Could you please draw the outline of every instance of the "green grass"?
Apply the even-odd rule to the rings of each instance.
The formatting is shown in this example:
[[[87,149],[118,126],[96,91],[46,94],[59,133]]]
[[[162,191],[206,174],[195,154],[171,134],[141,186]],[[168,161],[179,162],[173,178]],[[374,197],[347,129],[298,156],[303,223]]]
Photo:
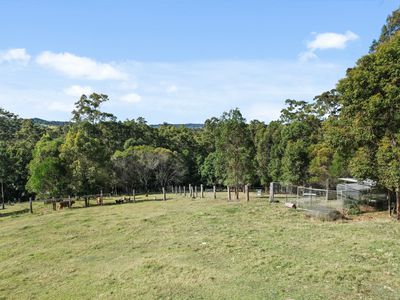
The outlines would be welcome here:
[[[0,212],[0,299],[87,299],[91,298],[106,299],[361,299],[400,299],[400,224],[386,218],[375,218],[369,221],[322,222],[306,218],[302,212],[284,208],[281,204],[268,204],[266,200],[253,198],[249,203],[228,203],[221,199],[226,195],[219,195],[220,200],[179,198],[166,201],[147,201],[117,205],[110,205],[52,211],[50,206],[34,203],[35,214],[11,214],[16,211],[26,209],[27,205],[16,205]]]

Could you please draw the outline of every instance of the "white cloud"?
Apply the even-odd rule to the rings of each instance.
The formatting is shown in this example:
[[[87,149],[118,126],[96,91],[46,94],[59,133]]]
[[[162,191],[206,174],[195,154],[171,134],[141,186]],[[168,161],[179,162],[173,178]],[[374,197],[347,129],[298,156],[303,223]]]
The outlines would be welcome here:
[[[17,48],[15,49],[10,49],[6,51],[2,52],[0,52],[0,63],[5,62],[10,62],[14,61],[23,64],[27,64],[29,61],[31,57],[26,51],[24,48]]]
[[[138,88],[138,84],[135,82],[123,81],[116,87],[122,90],[136,90]]]
[[[166,92],[169,93],[173,93],[177,91],[178,89],[176,85],[170,85],[166,88]]]
[[[346,49],[348,42],[356,40],[360,37],[351,31],[347,31],[343,34],[330,32],[324,33],[311,33],[315,36],[313,40],[307,43],[307,51],[299,54],[299,60],[302,62],[317,58],[315,51],[319,50],[336,49]]]
[[[8,68],[0,68],[0,106],[17,113],[24,117],[38,117],[51,120],[69,120],[76,98],[72,98],[66,91],[79,93],[90,88],[109,95],[111,101],[104,103],[103,110],[115,114],[120,119],[145,117],[150,124],[166,122],[174,123],[201,122],[212,116],[220,116],[223,112],[238,106],[248,120],[255,118],[266,121],[277,119],[286,99],[310,100],[315,96],[334,87],[338,79],[344,76],[346,69],[351,62],[344,62],[340,64],[332,64],[319,60],[302,63],[298,61],[270,60],[215,60],[213,61],[155,62],[124,62],[117,65],[129,75],[129,80],[124,81],[98,82],[87,83],[67,78],[58,78],[34,64],[17,71],[10,76]],[[165,90],[173,85],[177,86],[178,92],[168,94]]]
[[[243,113],[246,117],[248,121],[255,120],[276,120],[280,116],[280,112],[283,108],[281,103],[279,102],[265,103],[261,102],[257,102],[257,103],[252,104],[248,107],[243,108]]]
[[[360,37],[351,31],[347,31],[345,34],[333,33],[324,33],[316,34],[314,40],[307,43],[307,48],[312,51],[318,50],[333,49],[342,49],[346,48],[348,42],[356,40]]]
[[[50,111],[66,112],[69,113],[73,111],[74,105],[73,103],[67,103],[59,101],[53,101],[55,102],[51,102],[47,103],[47,109]]]
[[[88,95],[92,94],[93,92],[93,91],[92,87],[88,86],[73,85],[68,88],[64,89],[64,93],[70,96],[77,97],[81,97],[83,94]]]
[[[133,93],[128,94],[124,95],[119,99],[122,101],[128,103],[137,103],[141,101],[141,96],[137,94]]]
[[[97,62],[87,57],[82,57],[69,53],[53,53],[48,51],[44,51],[36,58],[36,62],[41,65],[45,66],[60,72],[72,78],[79,78],[95,80],[122,80],[126,79],[126,75],[109,64]]]
[[[314,52],[310,51],[305,51],[307,52],[303,52],[298,55],[299,59],[301,62],[305,62],[310,60],[318,58],[318,57]]]

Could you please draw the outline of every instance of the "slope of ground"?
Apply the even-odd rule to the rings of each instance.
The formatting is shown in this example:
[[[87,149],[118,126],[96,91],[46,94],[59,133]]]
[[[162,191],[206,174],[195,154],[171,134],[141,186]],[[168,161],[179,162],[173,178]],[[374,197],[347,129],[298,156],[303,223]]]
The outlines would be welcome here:
[[[296,299],[400,299],[400,224],[383,217],[367,221],[322,222],[306,218],[302,212],[283,208],[281,204],[268,204],[265,199],[251,199],[250,203],[228,203],[223,200],[202,199],[192,200],[182,197],[164,202],[147,200],[142,202],[74,209],[54,212],[48,207],[34,202],[34,215],[12,213],[28,207],[24,205],[17,205],[0,212],[0,298],[15,299],[86,299],[90,298],[107,299]]]

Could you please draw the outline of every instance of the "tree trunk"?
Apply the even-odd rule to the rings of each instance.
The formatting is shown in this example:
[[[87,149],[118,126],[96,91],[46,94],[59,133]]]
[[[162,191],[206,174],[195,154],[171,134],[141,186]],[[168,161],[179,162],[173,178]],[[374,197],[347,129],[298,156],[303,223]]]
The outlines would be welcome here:
[[[2,204],[2,208],[4,211],[5,207],[5,205],[4,201],[5,203],[4,194],[4,183],[2,178],[1,183],[1,188]]]
[[[397,220],[399,220],[400,222],[400,190],[398,187],[396,190],[396,206]]]

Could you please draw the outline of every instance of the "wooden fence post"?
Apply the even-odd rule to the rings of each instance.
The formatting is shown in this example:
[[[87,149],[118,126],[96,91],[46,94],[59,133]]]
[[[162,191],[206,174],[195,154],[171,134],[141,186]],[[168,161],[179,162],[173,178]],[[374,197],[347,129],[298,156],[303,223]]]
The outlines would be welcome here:
[[[216,187],[214,184],[213,189],[213,196],[215,200],[216,198]]]
[[[69,204],[68,202],[68,207],[71,208],[72,208],[71,197],[69,194],[68,198]]]
[[[52,202],[53,210],[56,211],[56,202],[53,196],[52,198]]]
[[[29,206],[30,208],[29,209],[31,214],[33,214],[33,210],[32,197],[30,197],[29,200]]]
[[[274,184],[272,181],[270,184],[269,198],[269,202],[274,202]]]
[[[186,197],[186,186],[183,186],[183,189],[184,197]]]
[[[201,198],[204,198],[204,192],[203,185],[202,183],[200,187],[201,191]]]
[[[397,220],[400,220],[400,189],[398,188],[396,188],[396,208]]]
[[[249,187],[247,183],[245,186],[246,201],[249,202]]]
[[[231,201],[231,193],[230,188],[231,187],[227,186],[228,200],[229,201]]]

